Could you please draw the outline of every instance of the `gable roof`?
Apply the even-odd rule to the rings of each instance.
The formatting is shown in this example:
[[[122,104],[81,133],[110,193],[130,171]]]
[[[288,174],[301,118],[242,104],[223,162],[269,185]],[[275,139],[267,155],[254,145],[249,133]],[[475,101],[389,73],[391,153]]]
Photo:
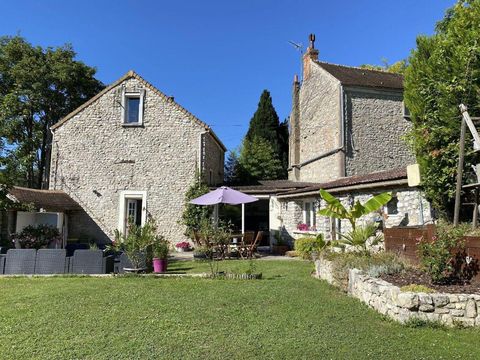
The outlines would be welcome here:
[[[165,100],[167,100],[194,122],[204,128],[215,140],[221,148],[225,151],[227,150],[225,146],[209,126],[179,104],[159,90],[154,86],[132,70],[129,70],[126,74],[116,81],[108,86],[96,95],[90,99],[73,111],[57,122],[55,125],[51,126],[51,130],[56,130],[73,117],[89,106],[102,96],[126,80],[131,78],[135,78],[147,88]]]
[[[362,68],[339,65],[317,61],[313,61],[318,65],[337,79],[344,85],[349,86],[355,86],[377,88],[382,88],[403,90],[403,75],[378,70],[362,69]]]
[[[33,204],[37,208],[42,208],[48,211],[57,211],[61,212],[69,210],[78,210],[82,209],[79,204],[72,199],[68,194],[60,190],[43,190],[13,186],[9,191],[8,197],[16,203],[25,204]]]

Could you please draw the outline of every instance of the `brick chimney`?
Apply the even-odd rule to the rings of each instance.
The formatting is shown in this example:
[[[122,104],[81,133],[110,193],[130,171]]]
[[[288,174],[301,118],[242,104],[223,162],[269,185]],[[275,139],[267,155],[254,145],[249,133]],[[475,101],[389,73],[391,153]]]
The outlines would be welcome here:
[[[298,165],[300,161],[300,135],[299,112],[299,95],[300,85],[299,80],[296,74],[293,81],[292,96],[292,109],[291,114],[289,120],[290,124],[289,147],[289,168],[291,169],[289,173],[289,180],[298,181],[300,177]]]
[[[315,48],[315,34],[310,34],[309,37],[310,44],[306,52],[303,56],[303,80],[307,80],[310,74],[311,61],[315,61],[318,60],[319,51]]]

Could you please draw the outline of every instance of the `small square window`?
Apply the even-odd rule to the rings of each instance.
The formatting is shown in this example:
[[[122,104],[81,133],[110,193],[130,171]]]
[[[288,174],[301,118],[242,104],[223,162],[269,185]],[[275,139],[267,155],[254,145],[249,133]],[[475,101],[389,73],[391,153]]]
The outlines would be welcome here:
[[[398,215],[399,211],[398,210],[398,199],[395,195],[387,204],[387,214],[390,215]]]
[[[130,96],[126,98],[126,110],[125,108],[126,113],[125,122],[130,124],[131,123],[139,123],[140,115],[140,97],[130,97]]]

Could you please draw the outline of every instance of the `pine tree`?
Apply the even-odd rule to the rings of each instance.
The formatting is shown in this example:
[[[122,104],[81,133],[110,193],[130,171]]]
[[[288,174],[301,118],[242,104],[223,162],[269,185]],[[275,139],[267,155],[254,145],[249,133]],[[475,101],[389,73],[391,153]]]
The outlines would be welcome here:
[[[268,141],[260,137],[255,137],[251,140],[245,139],[242,148],[239,160],[238,176],[243,184],[253,184],[260,180],[274,180],[279,178],[283,171],[281,162],[276,155],[274,150]]]
[[[227,159],[225,163],[224,172],[224,180],[226,184],[231,185],[237,185],[239,182],[239,177],[240,169],[239,158],[236,150],[231,150],[228,155]]]

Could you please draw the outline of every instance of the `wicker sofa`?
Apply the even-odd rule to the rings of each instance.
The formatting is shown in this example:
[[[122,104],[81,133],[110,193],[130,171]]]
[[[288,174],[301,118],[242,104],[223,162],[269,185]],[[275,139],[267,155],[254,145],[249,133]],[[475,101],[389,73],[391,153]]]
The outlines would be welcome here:
[[[43,274],[104,274],[113,272],[113,256],[104,256],[103,250],[76,250],[71,257],[68,257],[65,249],[39,249],[38,251],[34,249],[9,249],[6,255],[0,255],[0,274],[10,275]]]

